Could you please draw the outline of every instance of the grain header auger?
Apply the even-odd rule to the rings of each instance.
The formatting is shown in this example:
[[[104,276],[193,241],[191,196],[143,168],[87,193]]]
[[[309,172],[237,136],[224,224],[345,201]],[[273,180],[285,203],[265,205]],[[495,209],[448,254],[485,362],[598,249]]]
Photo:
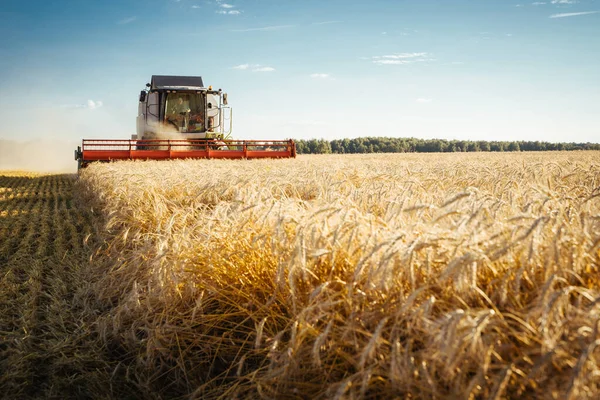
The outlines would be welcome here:
[[[212,158],[233,159],[276,158],[296,158],[296,147],[293,140],[231,140],[232,122],[232,109],[228,106],[227,95],[221,89],[213,90],[211,86],[205,87],[201,77],[189,76],[172,76],[154,75],[144,90],[140,91],[137,121],[137,133],[127,140],[110,140],[84,139],[75,152],[75,158],[78,162],[78,167],[82,168],[95,161],[135,160],[154,160]]]

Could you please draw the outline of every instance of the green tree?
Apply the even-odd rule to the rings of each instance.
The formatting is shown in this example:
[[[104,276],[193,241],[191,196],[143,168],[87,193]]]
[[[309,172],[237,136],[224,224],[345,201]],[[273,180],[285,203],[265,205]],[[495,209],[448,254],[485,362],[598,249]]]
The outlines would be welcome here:
[[[510,142],[508,146],[508,151],[520,151],[520,147],[518,142]]]

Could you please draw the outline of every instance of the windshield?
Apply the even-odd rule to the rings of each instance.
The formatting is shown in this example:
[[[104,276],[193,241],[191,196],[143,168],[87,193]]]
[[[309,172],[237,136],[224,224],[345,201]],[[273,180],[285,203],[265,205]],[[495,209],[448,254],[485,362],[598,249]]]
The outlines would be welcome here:
[[[168,93],[165,105],[165,122],[176,129],[180,132],[199,132],[204,131],[204,95],[201,93]]]

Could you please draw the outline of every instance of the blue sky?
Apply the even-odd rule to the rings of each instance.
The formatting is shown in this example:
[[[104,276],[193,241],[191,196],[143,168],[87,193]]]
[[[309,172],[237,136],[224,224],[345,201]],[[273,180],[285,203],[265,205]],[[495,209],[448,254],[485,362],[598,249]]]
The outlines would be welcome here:
[[[234,137],[253,139],[383,136],[487,140],[530,140],[600,142],[600,2],[595,0],[549,0],[540,2],[504,0],[301,0],[127,0],[110,2],[86,0],[28,1],[2,0],[0,15],[0,139],[54,138],[73,142],[85,138],[128,138],[135,130],[138,94],[153,74],[201,75],[206,83],[227,91],[234,110]]]

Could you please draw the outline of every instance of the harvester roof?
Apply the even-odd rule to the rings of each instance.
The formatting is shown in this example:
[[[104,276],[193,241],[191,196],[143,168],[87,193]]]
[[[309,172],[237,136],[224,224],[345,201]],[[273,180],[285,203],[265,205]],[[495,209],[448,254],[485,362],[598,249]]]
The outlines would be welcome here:
[[[153,75],[151,82],[151,90],[157,90],[166,89],[193,90],[200,89],[204,88],[203,82],[201,76],[173,76],[157,75]]]

